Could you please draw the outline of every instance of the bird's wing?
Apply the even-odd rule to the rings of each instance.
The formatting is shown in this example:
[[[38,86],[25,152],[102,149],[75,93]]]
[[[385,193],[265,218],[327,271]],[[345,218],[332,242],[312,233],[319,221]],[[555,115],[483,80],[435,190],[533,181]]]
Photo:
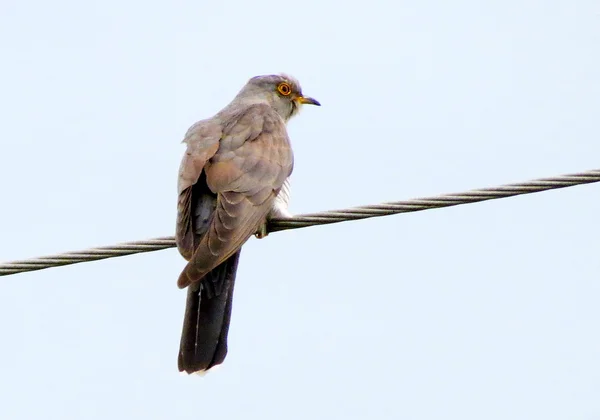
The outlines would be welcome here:
[[[178,210],[176,226],[176,243],[179,251],[186,260],[190,260],[199,236],[207,230],[202,220],[206,220],[206,213],[211,213],[217,196],[212,194],[206,186],[204,169],[208,160],[214,156],[219,147],[219,142],[222,136],[222,128],[219,123],[208,120],[198,122],[189,129],[183,141],[187,144],[187,149],[180,166],[178,182]]]
[[[201,238],[190,260],[179,279],[178,286],[183,287],[200,280],[203,276],[238,250],[242,245],[261,225],[272,207],[275,198],[287,177],[292,173],[293,157],[284,122],[272,108],[265,104],[256,104],[242,110],[234,112],[227,118],[223,118],[222,133],[218,148],[214,156],[203,164],[207,188],[217,196],[215,208],[210,218],[206,232]]]

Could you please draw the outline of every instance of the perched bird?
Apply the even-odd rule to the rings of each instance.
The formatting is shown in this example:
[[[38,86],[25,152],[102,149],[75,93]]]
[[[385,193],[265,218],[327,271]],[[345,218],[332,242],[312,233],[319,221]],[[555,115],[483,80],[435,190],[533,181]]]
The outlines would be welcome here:
[[[287,121],[297,114],[303,104],[320,105],[318,101],[304,95],[297,80],[285,74],[258,76],[249,80],[232,102],[211,118],[197,122],[189,129],[184,138],[187,148],[180,167],[178,183],[178,210],[176,232],[176,241],[179,252],[188,261],[177,282],[180,288],[188,288],[186,307],[178,360],[179,371],[190,373],[202,372],[222,363],[227,353],[227,341],[236,271],[242,245],[255,233],[259,238],[266,236],[266,222],[269,217],[288,217],[287,205],[289,194],[288,178],[293,169],[293,156],[286,128]]]

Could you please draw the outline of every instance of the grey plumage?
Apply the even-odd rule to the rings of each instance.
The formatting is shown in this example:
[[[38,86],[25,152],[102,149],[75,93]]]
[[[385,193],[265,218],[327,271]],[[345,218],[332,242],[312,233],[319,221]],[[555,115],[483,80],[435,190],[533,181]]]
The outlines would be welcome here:
[[[288,216],[289,185],[287,180],[293,169],[293,156],[285,125],[288,120],[297,113],[302,104],[320,105],[316,100],[303,96],[299,83],[292,77],[285,75],[268,75],[251,78],[230,104],[212,118],[198,122],[189,129],[184,139],[187,149],[180,168],[178,186],[179,191],[176,242],[181,255],[188,261],[178,280],[179,288],[189,287],[179,355],[179,370],[189,373],[203,371],[223,362],[227,351],[227,339],[236,271],[242,245],[255,233],[262,231],[268,217],[275,215],[282,217]]]

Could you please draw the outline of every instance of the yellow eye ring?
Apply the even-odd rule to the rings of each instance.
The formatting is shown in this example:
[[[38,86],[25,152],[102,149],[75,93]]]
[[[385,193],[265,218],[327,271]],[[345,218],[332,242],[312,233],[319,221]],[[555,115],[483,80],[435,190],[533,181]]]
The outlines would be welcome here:
[[[285,82],[281,82],[277,87],[277,89],[280,94],[284,96],[289,96],[292,92],[291,86],[287,83]]]

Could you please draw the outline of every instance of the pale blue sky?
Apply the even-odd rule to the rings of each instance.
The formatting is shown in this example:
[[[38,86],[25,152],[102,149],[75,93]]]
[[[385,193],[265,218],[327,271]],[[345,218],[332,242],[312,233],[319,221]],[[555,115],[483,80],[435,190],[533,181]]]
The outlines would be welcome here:
[[[465,190],[600,167],[600,3],[596,1],[374,1],[359,3],[325,1],[154,2],[1,0],[0,5],[0,185],[2,192],[0,260],[5,261],[173,234],[176,207],[175,176],[184,147],[179,143],[189,125],[218,111],[255,74],[286,72],[299,78],[306,93],[322,101],[323,107],[306,109],[289,127],[296,157],[291,211],[301,213]],[[184,262],[175,249],[1,278],[0,295],[0,419],[365,419],[600,419],[600,261],[598,257],[600,185],[590,185],[517,198],[274,234],[263,241],[251,240],[242,253],[235,293],[229,355],[221,368],[203,378],[180,376],[176,363],[185,296],[175,283]]]

